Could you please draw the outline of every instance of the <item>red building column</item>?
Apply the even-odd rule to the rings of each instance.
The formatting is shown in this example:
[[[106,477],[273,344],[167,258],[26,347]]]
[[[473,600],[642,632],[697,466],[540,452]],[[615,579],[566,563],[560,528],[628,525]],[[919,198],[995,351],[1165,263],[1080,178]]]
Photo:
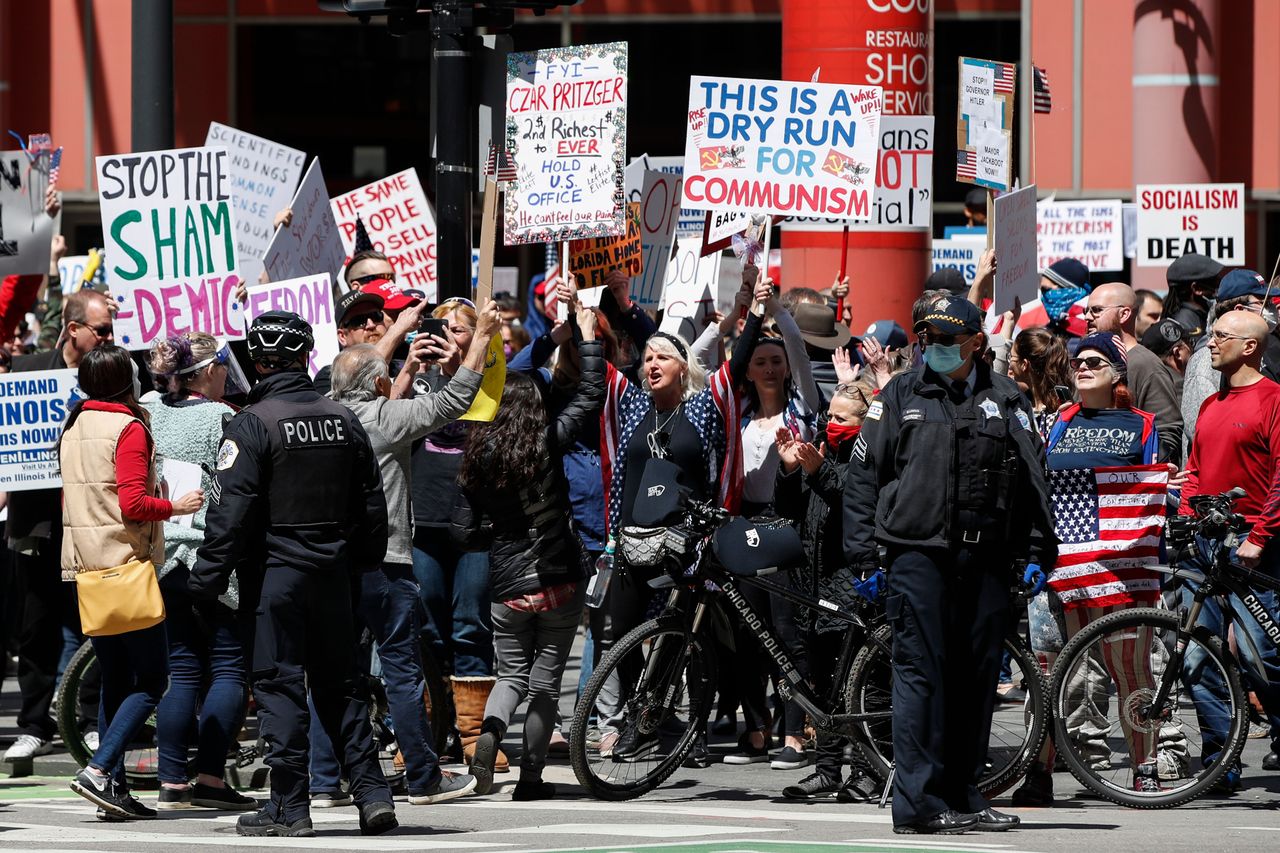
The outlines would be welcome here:
[[[885,90],[885,114],[933,114],[932,71],[933,0],[782,0],[782,74],[787,80],[807,80],[821,66],[820,82],[883,86]],[[930,234],[926,232],[880,232],[850,231],[847,270],[851,280],[852,328],[857,334],[874,320],[892,318],[909,327],[911,305],[921,292],[930,267]],[[828,287],[840,268],[841,232],[805,232],[792,229],[783,235],[783,286]]]

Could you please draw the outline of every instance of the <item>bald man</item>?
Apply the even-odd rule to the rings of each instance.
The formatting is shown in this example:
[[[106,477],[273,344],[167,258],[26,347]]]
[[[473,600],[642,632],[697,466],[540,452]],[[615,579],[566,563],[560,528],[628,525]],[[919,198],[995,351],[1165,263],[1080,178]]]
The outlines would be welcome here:
[[[1154,414],[1160,449],[1159,461],[1179,462],[1182,457],[1181,435],[1183,429],[1180,400],[1173,373],[1154,353],[1140,345],[1135,335],[1135,329],[1140,298],[1128,284],[1109,283],[1098,286],[1091,292],[1084,312],[1089,332],[1110,332],[1121,337],[1126,348],[1128,359],[1128,385],[1135,408]]]
[[[1252,526],[1245,540],[1236,551],[1234,561],[1275,578],[1280,578],[1280,454],[1280,386],[1260,373],[1269,328],[1261,316],[1247,311],[1229,311],[1214,322],[1209,342],[1212,364],[1222,374],[1222,385],[1201,407],[1187,467],[1188,478],[1182,492],[1181,514],[1190,514],[1190,501],[1193,496],[1219,494],[1240,485],[1247,493],[1235,506]],[[1251,618],[1236,621],[1236,631],[1248,630],[1254,643],[1238,643],[1240,654],[1253,658],[1253,647],[1261,651],[1259,663],[1267,676],[1267,684],[1250,683],[1262,702],[1270,727],[1271,750],[1263,762],[1263,770],[1280,770],[1280,651]],[[1225,693],[1217,683],[1187,682],[1202,725],[1203,750],[1207,760],[1222,750],[1230,720]],[[1217,600],[1205,601],[1198,621],[1226,642],[1227,621]],[[1241,786],[1240,765],[1237,761],[1218,785],[1229,794]],[[1277,596],[1273,591],[1258,589],[1255,594],[1272,613],[1276,612]],[[1214,555],[1200,550],[1187,564],[1201,572]],[[1193,673],[1212,670],[1189,654],[1184,670]],[[1195,582],[1185,581],[1181,593],[1183,606],[1190,607]],[[1249,610],[1234,594],[1230,605],[1237,613]]]

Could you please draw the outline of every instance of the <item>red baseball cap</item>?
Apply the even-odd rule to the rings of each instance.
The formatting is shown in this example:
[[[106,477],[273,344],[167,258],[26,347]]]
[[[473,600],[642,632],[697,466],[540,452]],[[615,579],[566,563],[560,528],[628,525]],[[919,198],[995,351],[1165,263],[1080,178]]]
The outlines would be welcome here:
[[[385,309],[394,311],[403,309],[424,298],[423,292],[402,288],[394,282],[384,279],[378,279],[368,283],[363,289],[363,292],[376,294],[382,298]]]

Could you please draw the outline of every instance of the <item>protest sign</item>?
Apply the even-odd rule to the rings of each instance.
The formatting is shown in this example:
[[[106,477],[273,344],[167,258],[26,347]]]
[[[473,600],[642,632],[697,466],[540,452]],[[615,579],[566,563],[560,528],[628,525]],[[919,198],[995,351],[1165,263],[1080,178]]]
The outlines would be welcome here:
[[[57,488],[61,486],[59,462],[54,449],[72,403],[83,396],[79,391],[76,368],[0,375],[0,454],[0,490],[10,492],[34,489]]]
[[[42,170],[40,163],[47,163],[47,159],[40,157],[34,166],[22,151],[0,152],[0,276],[32,274],[42,275],[48,273],[51,243],[54,231],[54,220],[45,213],[45,195],[47,184],[47,172]]]
[[[118,310],[115,320],[115,342],[131,350],[148,349],[155,339],[200,330],[221,339],[244,339],[243,307],[234,296],[241,279],[235,245],[235,218],[232,208],[227,149],[202,147],[96,157],[96,167],[108,270]]]
[[[272,240],[274,215],[286,207],[302,173],[305,157],[303,152],[217,122],[211,121],[205,141],[207,147],[221,146],[228,150],[231,194],[235,217],[237,253],[241,261],[260,261]]]
[[[1140,185],[1136,187],[1138,247],[1137,265],[1168,268],[1180,255],[1191,253],[1203,254],[1227,266],[1245,265],[1244,212],[1244,185],[1240,183],[1226,184],[1194,184]]]
[[[500,192],[497,182],[492,179],[486,179],[482,207],[480,247],[474,257],[476,262],[474,291],[476,305],[482,309],[493,296],[494,290],[494,282],[493,278],[498,204]]]
[[[1013,120],[1015,99],[1016,64],[959,57],[959,88],[957,130],[957,157],[956,180],[1006,192],[1012,185]]]
[[[972,285],[976,277],[977,268],[985,247],[985,242],[969,239],[935,239],[932,243],[932,272],[947,268],[957,269],[964,277],[966,284]]]
[[[267,311],[287,311],[297,314],[312,326],[315,345],[309,356],[308,370],[313,377],[322,368],[331,364],[339,351],[331,281],[327,272],[316,275],[249,286],[246,310],[249,322]]]
[[[293,213],[290,225],[280,227],[276,232],[264,256],[264,263],[269,280],[274,281],[326,273],[339,281],[340,289],[347,289],[339,279],[346,256],[338,231],[318,158],[313,159],[290,205]]]
[[[663,303],[662,294],[679,214],[681,194],[681,178],[667,173],[652,170],[645,172],[640,210],[642,265],[639,272],[632,277],[630,297],[644,308],[659,308]]]
[[[107,288],[106,266],[103,253],[98,252],[96,262],[93,255],[65,256],[58,261],[58,268],[62,291],[65,296],[79,291],[85,283],[85,273],[89,270],[90,286],[97,289]]]
[[[692,208],[784,215],[803,215],[865,220],[871,218],[878,130],[882,105],[881,87],[693,76],[690,81],[683,187],[684,203]]]
[[[505,199],[505,241],[507,245],[624,235],[626,229],[623,178],[626,145],[627,43],[564,47],[525,53],[513,53],[508,56],[507,131],[508,161],[516,163],[517,179]]]
[[[1025,305],[1038,298],[1040,276],[1036,250],[1036,186],[1031,185],[1015,191],[1002,194],[995,199],[994,246],[998,260],[994,285],[994,305],[996,313],[1013,309],[1015,298]]]
[[[782,220],[782,226],[793,231],[839,231],[847,227],[854,230],[875,231],[928,230],[932,225],[933,134],[934,120],[932,116],[906,116],[884,115],[881,119],[872,217],[865,221],[849,221],[834,217],[821,218],[792,216]]]
[[[202,487],[202,468],[197,464],[171,458],[157,457],[157,476],[164,482],[169,499],[173,500]],[[169,519],[175,524],[186,527],[193,527],[194,514],[183,514]]]
[[[716,311],[722,254],[716,253],[705,257],[700,254],[698,241],[694,239],[681,241],[677,238],[676,253],[671,259],[665,280],[662,331],[679,335],[688,341],[693,341],[700,335],[707,321]]]
[[[357,215],[361,218],[375,249],[386,255],[397,274],[396,280],[402,287],[423,290],[430,301],[435,301],[437,294],[437,230],[434,212],[425,195],[415,169],[411,168],[332,199],[333,213],[347,256],[354,254]]]
[[[691,208],[680,208],[675,230],[675,236],[683,242],[691,238],[699,237],[702,232],[704,216],[703,211]],[[646,165],[648,169],[667,173],[682,178],[684,160],[683,156],[673,156],[651,157],[646,156]]]
[[[614,270],[623,269],[628,276],[640,275],[643,258],[641,238],[641,206],[639,202],[628,204],[628,226],[625,236],[570,241],[570,268],[577,279],[579,287],[584,289],[603,286],[609,273]]]
[[[1082,200],[1078,201],[1042,201],[1037,206],[1038,268],[1044,269],[1062,258],[1073,258],[1082,262],[1092,271],[1121,271],[1124,265],[1123,252],[1121,202],[1117,200]]]

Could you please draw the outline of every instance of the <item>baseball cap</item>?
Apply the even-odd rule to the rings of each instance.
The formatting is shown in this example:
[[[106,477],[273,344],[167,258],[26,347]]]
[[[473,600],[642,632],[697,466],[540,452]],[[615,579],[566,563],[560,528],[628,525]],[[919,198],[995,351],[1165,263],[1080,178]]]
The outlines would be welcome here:
[[[915,324],[914,330],[918,333],[926,326],[931,325],[938,329],[942,334],[952,334],[975,333],[982,331],[982,315],[978,308],[966,299],[952,296],[937,302],[921,320]]]
[[[954,267],[942,267],[935,271],[926,279],[924,287],[927,290],[945,290],[954,295],[960,295],[968,292],[969,286],[960,270]]]
[[[1183,325],[1173,318],[1164,318],[1151,325],[1144,333],[1140,342],[1144,347],[1158,356],[1164,356],[1180,341],[1189,340],[1190,336],[1189,332]]]
[[[897,349],[908,345],[908,337],[902,326],[893,320],[877,320],[868,326],[863,337],[874,337],[884,349]]]
[[[1204,255],[1193,253],[1188,253],[1180,256],[1167,268],[1166,279],[1169,284],[1189,284],[1195,282],[1204,282],[1216,278],[1224,269],[1223,265]]]
[[[349,291],[341,296],[337,302],[336,311],[337,326],[342,327],[348,315],[358,314],[361,308],[367,311],[380,310],[384,307],[384,302],[381,296],[367,289]]]
[[[1218,301],[1250,295],[1265,297],[1267,293],[1267,282],[1260,274],[1252,270],[1244,269],[1236,269],[1228,273],[1222,278],[1218,288],[1217,297]]]
[[[379,279],[371,282],[364,287],[363,292],[376,294],[383,300],[383,309],[395,311],[405,308],[424,298],[425,294],[421,291],[403,288],[394,282],[384,279]]]

